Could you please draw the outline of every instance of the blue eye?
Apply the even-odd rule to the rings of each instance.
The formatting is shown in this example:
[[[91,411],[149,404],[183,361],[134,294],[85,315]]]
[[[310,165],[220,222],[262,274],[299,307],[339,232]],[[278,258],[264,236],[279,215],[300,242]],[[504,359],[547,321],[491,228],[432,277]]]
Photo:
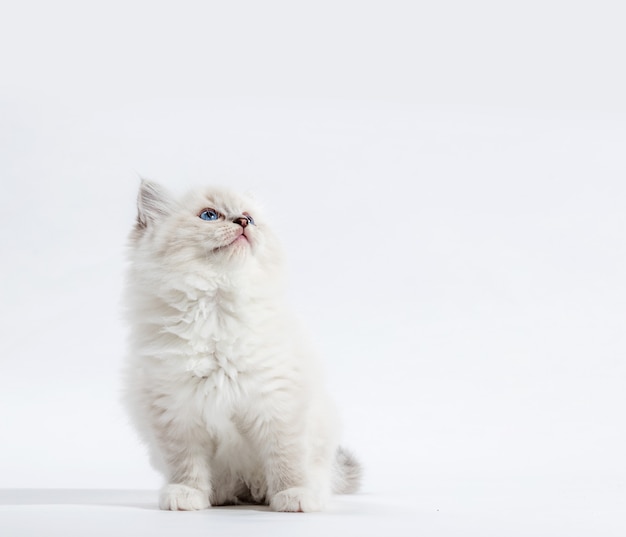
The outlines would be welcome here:
[[[254,225],[255,225],[255,221],[254,221],[253,217],[246,213],[244,213],[245,218],[248,220],[249,224]]]
[[[207,208],[200,212],[199,217],[204,220],[209,221],[213,221],[218,220],[220,216],[219,213],[215,210],[211,208]]]

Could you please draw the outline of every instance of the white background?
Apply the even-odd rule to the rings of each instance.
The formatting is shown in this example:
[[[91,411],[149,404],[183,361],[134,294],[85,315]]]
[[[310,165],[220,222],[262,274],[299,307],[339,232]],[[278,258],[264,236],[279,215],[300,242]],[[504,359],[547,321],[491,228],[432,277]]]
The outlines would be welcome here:
[[[100,493],[1,491],[0,520],[12,535],[28,535],[39,524],[68,536],[67,515],[105,532],[147,523],[166,534],[169,526],[137,519],[162,514],[137,510],[126,495],[108,489],[157,489],[160,485],[117,400],[126,333],[120,314],[126,236],[134,219],[134,201],[140,176],[160,181],[180,193],[190,186],[216,183],[254,192],[263,202],[290,258],[292,302],[316,339],[345,424],[344,441],[365,463],[364,494],[335,501],[329,515],[316,515],[313,533],[373,535],[426,532],[431,535],[623,535],[626,530],[625,336],[626,286],[626,103],[624,15],[617,2],[24,2],[3,7],[0,21],[0,237],[1,264],[0,489],[97,489]],[[196,524],[200,535],[219,519],[225,535],[253,510],[216,511],[201,518],[168,518],[168,524]],[[275,535],[304,531],[295,520],[256,512],[258,528]]]

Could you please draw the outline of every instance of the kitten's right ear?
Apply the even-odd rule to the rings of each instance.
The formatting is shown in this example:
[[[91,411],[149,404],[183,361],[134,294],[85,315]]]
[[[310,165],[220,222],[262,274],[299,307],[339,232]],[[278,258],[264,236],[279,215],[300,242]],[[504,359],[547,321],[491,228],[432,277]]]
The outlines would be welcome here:
[[[170,214],[174,203],[170,193],[157,183],[142,179],[137,200],[137,225],[138,229],[144,229]]]

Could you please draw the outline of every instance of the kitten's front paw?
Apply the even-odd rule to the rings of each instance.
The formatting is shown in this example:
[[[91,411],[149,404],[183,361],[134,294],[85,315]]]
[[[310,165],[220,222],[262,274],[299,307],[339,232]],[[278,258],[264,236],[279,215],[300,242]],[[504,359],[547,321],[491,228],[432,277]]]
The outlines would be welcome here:
[[[209,492],[196,489],[186,485],[180,484],[169,484],[162,489],[159,500],[159,508],[165,510],[183,510],[185,511],[200,510],[210,507]]]
[[[270,508],[275,511],[286,512],[309,512],[322,510],[323,506],[322,502],[318,495],[303,487],[296,487],[287,489],[276,494],[270,501]]]

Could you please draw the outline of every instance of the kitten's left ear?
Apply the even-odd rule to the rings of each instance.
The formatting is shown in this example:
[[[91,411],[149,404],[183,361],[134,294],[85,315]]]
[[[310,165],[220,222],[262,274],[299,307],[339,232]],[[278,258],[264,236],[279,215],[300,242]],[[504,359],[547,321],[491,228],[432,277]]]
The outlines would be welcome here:
[[[175,203],[173,198],[169,192],[160,185],[156,183],[142,179],[138,196],[137,203],[138,214],[137,215],[137,226],[142,229],[146,228],[150,225],[170,214]]]

